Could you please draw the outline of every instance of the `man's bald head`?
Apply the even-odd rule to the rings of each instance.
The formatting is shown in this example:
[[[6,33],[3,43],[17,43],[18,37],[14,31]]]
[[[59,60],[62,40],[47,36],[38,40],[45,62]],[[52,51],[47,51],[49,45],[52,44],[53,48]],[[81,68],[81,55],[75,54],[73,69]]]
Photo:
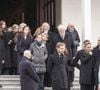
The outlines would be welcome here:
[[[26,58],[30,59],[32,55],[31,56],[31,51],[29,50],[25,50],[23,56],[28,57]]]

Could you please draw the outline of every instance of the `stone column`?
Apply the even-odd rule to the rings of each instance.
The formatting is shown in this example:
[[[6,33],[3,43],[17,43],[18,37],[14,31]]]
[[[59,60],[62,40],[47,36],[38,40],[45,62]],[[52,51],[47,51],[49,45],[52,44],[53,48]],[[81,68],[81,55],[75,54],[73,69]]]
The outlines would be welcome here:
[[[82,31],[83,38],[82,39],[84,40],[89,39],[87,40],[92,40],[92,39],[91,35],[92,37],[91,32],[91,0],[81,0],[81,4],[82,8],[81,10],[82,14],[82,27],[83,33]]]

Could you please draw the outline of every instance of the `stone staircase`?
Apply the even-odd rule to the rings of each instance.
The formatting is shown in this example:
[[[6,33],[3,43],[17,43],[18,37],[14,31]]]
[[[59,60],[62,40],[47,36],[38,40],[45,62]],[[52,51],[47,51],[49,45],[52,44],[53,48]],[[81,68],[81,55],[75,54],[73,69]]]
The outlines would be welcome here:
[[[79,77],[76,77],[74,78],[73,87],[71,87],[71,90],[80,90]]]
[[[21,90],[20,87],[20,78],[19,77],[21,76],[17,75],[1,75],[0,78],[0,84],[4,87],[0,88],[0,90]],[[71,90],[80,90],[79,87],[80,89],[79,84],[79,77],[78,79],[79,75],[78,77],[78,71],[77,73],[75,69],[76,76],[75,74],[75,78],[73,83],[73,87],[71,87]],[[52,88],[50,87],[45,87],[45,90],[52,90]]]
[[[20,81],[19,76],[20,75],[1,75],[0,78],[0,84],[4,87],[0,88],[0,90],[20,90],[20,84],[19,79]]]

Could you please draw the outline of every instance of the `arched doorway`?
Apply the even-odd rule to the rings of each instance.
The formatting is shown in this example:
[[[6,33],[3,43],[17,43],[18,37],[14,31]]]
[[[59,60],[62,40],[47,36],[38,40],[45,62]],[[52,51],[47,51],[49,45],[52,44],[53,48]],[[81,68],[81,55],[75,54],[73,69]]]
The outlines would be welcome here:
[[[4,19],[7,23],[8,25],[12,25],[12,24],[16,23],[20,24],[19,23],[23,22],[27,23],[32,29],[33,34],[35,32],[33,31],[45,21],[49,23],[51,27],[55,27],[56,23],[56,19],[55,21],[56,17],[55,8],[56,3],[55,0],[1,0],[0,3],[0,19]]]

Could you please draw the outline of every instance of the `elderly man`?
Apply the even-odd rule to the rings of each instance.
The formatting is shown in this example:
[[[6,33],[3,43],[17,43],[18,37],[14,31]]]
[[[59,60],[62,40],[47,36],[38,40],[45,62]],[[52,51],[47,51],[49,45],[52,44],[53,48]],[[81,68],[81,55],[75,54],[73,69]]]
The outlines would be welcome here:
[[[61,42],[65,43],[65,44],[67,48],[71,58],[72,58],[73,54],[72,56],[73,47],[74,49],[74,43],[72,37],[69,33],[66,33],[66,26],[65,26],[61,24],[60,24],[57,29],[58,31],[58,33],[54,35],[52,40],[53,46],[54,48],[56,46],[57,42]]]
[[[39,78],[36,73],[35,70],[34,66],[33,65],[30,60],[31,60],[31,52],[29,50],[25,50],[24,53],[23,57],[19,65],[20,78],[21,86],[21,90],[38,90],[38,86]]]
[[[75,27],[73,23],[69,23],[67,27],[66,33],[72,34],[71,35],[74,42],[74,45],[73,56],[75,56],[77,52],[77,48],[78,48],[80,42],[80,38],[78,32]]]

